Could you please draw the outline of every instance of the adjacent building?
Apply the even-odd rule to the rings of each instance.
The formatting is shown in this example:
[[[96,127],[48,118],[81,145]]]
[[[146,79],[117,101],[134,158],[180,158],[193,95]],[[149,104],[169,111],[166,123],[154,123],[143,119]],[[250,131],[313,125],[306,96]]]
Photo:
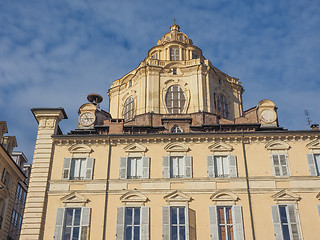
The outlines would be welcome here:
[[[240,81],[214,67],[187,35],[181,32],[175,23],[151,50],[138,67],[119,79],[114,81],[109,90],[109,112],[100,109],[101,95],[89,94],[87,102],[79,107],[78,128],[64,135],[59,128],[59,121],[68,118],[63,108],[36,108],[32,111],[39,125],[36,145],[22,230],[21,239],[71,239],[162,240],[249,239],[268,240],[272,239],[281,240],[317,239],[320,234],[320,142],[318,125],[313,125],[311,130],[291,131],[279,126],[276,104],[269,100],[262,100],[254,107],[244,110],[242,100],[243,88]]]
[[[6,121],[0,121],[0,240],[18,240],[19,238],[21,228],[28,185],[27,183],[27,179],[24,173],[24,165],[28,160],[22,152],[14,152],[13,150],[17,145],[16,136],[4,136],[8,131]]]

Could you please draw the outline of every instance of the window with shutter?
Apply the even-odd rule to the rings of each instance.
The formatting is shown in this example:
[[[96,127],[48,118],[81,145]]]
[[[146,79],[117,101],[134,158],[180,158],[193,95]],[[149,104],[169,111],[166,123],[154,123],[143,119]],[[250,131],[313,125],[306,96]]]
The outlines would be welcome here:
[[[288,166],[287,155],[285,154],[272,154],[272,160],[274,171],[274,175],[277,176],[289,176]]]
[[[300,240],[299,227],[296,212],[296,205],[289,204],[287,205],[276,205],[271,207],[274,226],[274,228],[276,240]]]
[[[120,160],[120,179],[145,179],[149,178],[150,173],[149,172],[150,158],[148,157],[121,157]]]
[[[320,154],[307,154],[307,158],[310,174],[312,176],[319,176],[320,174],[319,170],[320,162]]]
[[[84,208],[60,208],[57,210],[57,214],[55,230],[54,238],[60,240],[70,240],[68,239],[77,240],[87,240],[89,235],[90,212],[90,208]]]
[[[66,158],[64,159],[63,170],[63,175],[62,179],[71,180],[88,180],[92,179],[93,175],[94,158]]]
[[[229,156],[207,156],[207,167],[208,177],[237,177],[237,165],[236,156],[232,155],[227,155]]]

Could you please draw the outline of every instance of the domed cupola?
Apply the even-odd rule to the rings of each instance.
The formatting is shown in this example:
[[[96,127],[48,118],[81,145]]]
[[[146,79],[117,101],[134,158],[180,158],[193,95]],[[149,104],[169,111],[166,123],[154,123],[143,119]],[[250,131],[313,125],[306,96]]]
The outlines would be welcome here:
[[[179,31],[180,27],[178,26],[180,25],[174,24],[170,26],[170,32],[164,34],[162,38],[158,40],[157,45],[162,45],[168,42],[171,42],[175,41],[187,44],[193,44],[192,40],[188,38],[188,37],[186,34]]]

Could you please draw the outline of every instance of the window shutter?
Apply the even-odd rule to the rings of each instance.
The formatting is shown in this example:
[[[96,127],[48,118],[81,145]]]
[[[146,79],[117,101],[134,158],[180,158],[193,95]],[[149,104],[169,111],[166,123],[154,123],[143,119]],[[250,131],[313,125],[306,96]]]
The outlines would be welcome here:
[[[168,156],[164,156],[162,157],[163,163],[163,178],[170,178],[170,157]]]
[[[63,170],[62,179],[65,180],[69,180],[70,176],[70,170],[71,166],[72,158],[64,158]]]
[[[140,240],[149,240],[149,207],[147,207],[143,206],[142,208],[141,206],[141,235]]]
[[[310,176],[317,176],[316,166],[314,158],[314,155],[312,154],[306,154],[309,168]]]
[[[188,231],[190,231],[189,226],[190,228],[189,219],[189,210],[188,206],[186,206],[184,207],[185,215],[185,236],[186,238],[184,239],[189,240],[190,236],[190,232]]]
[[[62,238],[63,227],[64,219],[64,214],[65,208],[58,208],[57,211],[56,221],[54,235],[54,239],[57,240],[61,240]]]
[[[146,179],[150,178],[150,157],[142,157],[142,178],[145,179]]]
[[[208,157],[207,155],[207,174],[209,178],[214,178],[215,176],[214,161],[214,157],[213,155],[209,155]]]
[[[285,159],[285,165],[283,166],[282,167],[283,176],[290,176],[289,171],[288,162],[288,158],[287,154],[283,154]],[[281,157],[280,160],[281,162]]]
[[[162,240],[170,240],[170,207],[168,206],[163,206],[162,209]]]
[[[272,163],[273,166],[274,176],[280,176],[280,172],[279,155],[271,155]]]
[[[229,177],[237,177],[237,165],[236,156],[234,155],[230,155],[228,156],[229,162]]]
[[[318,205],[317,205],[319,217],[320,219],[320,204]]]
[[[219,231],[217,213],[217,206],[209,206],[209,213],[210,231],[210,240],[219,240]]]
[[[185,166],[185,178],[192,178],[192,156],[184,156]]]
[[[124,238],[124,229],[125,213],[125,207],[118,207],[117,210],[117,218],[116,235],[116,240],[123,240]]]
[[[90,211],[91,209],[87,207],[83,207],[82,209],[81,228],[81,240],[87,240],[89,236],[89,232],[90,216]]]
[[[292,239],[294,240],[298,240],[300,239],[299,235],[298,224],[296,213],[296,205],[290,204],[291,205],[287,205],[288,211],[289,218],[288,216],[288,218],[290,223],[291,229]]]
[[[188,213],[189,221],[189,239],[187,240],[196,240],[196,212],[192,209],[188,208],[189,214]]]
[[[94,158],[87,158],[86,161],[87,161],[86,164],[87,162],[86,169],[86,179],[89,180],[93,179],[93,172],[94,162]]]
[[[232,211],[234,231],[235,240],[244,240],[243,222],[242,219],[242,211],[241,206],[234,205],[232,208]]]
[[[271,210],[273,223],[274,229],[275,240],[283,240],[281,225],[281,223],[279,213],[278,205],[273,205],[272,207],[271,205]]]
[[[120,157],[120,179],[127,179],[127,169],[128,157]]]

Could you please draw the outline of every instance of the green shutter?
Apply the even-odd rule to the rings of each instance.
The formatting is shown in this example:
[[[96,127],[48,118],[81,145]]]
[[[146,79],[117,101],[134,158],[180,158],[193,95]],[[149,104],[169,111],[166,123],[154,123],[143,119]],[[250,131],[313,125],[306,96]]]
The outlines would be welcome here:
[[[61,240],[62,238],[63,229],[64,219],[64,214],[65,208],[58,208],[57,211],[56,221],[54,235],[54,239],[57,240]]]

